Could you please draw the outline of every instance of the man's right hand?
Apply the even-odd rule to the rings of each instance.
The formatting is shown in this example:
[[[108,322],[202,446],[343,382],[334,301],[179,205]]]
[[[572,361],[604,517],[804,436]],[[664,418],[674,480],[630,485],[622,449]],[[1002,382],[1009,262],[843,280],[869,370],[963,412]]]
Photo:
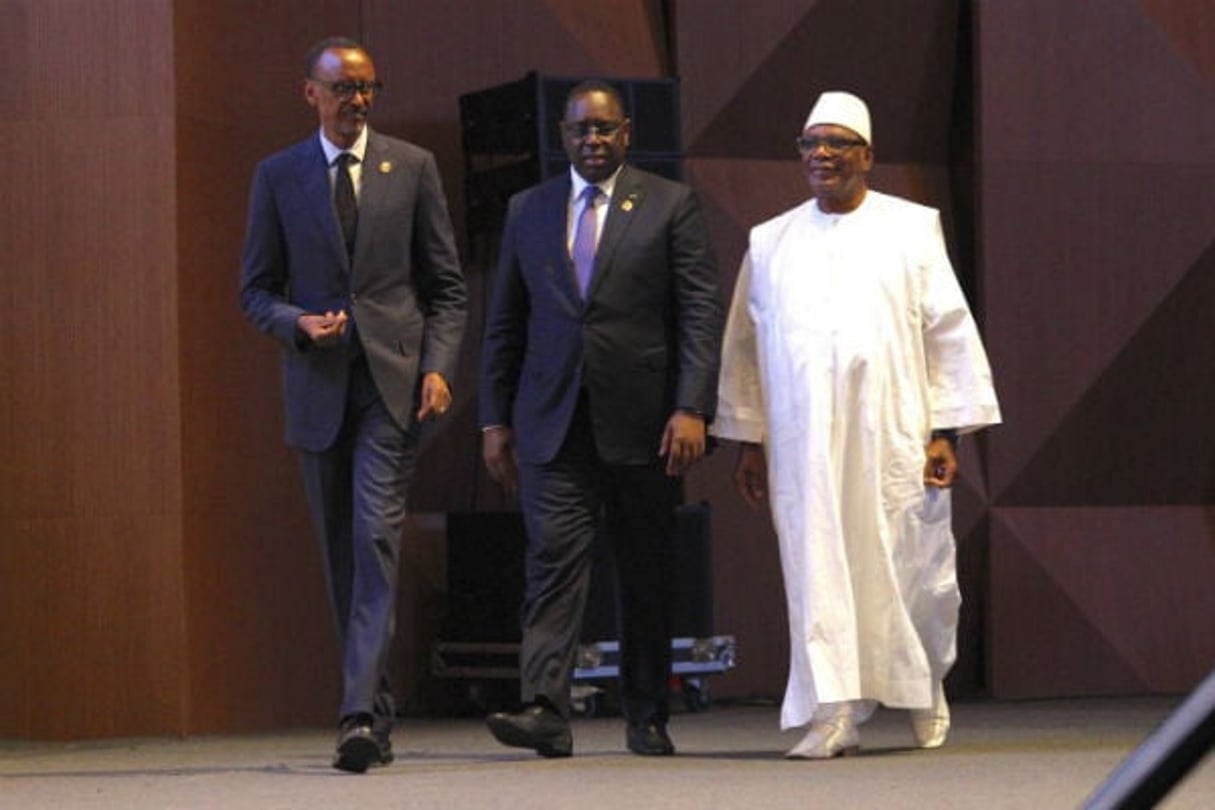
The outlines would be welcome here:
[[[763,445],[754,443],[741,443],[733,475],[735,487],[746,503],[753,508],[760,506],[767,498],[767,468]]]
[[[343,310],[336,313],[329,311],[323,315],[309,314],[301,315],[297,320],[297,327],[306,334],[314,345],[322,347],[335,345],[341,342],[347,328],[348,318],[347,313]]]
[[[517,462],[515,450],[513,429],[505,426],[491,426],[482,431],[482,449],[483,459],[490,476],[506,491],[507,495],[513,497],[517,488]]]

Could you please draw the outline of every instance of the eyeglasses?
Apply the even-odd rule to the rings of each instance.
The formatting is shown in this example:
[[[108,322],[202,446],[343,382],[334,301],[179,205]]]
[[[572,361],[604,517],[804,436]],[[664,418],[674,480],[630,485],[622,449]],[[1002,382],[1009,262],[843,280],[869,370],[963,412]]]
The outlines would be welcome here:
[[[340,81],[330,82],[313,78],[312,80],[328,89],[340,100],[347,100],[353,97],[356,93],[368,97],[374,96],[383,90],[383,84],[379,81]]]
[[[561,127],[566,136],[575,139],[587,139],[592,133],[604,138],[612,138],[624,125],[624,121],[608,122],[575,121],[577,122],[562,122]]]
[[[795,139],[797,149],[804,154],[810,154],[822,147],[833,153],[841,152],[849,148],[867,145],[865,141],[860,139],[852,139],[835,136],[820,137],[806,136],[800,136]]]

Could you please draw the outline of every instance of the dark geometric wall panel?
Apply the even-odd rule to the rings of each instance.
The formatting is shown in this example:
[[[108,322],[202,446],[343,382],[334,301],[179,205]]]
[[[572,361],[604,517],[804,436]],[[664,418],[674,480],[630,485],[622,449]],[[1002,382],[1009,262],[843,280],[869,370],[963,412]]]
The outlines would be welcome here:
[[[741,0],[716,0],[707,14],[702,2],[675,2],[680,29],[680,69],[707,67],[713,69],[720,80],[696,83],[688,98],[689,154],[744,159],[787,160],[796,157],[791,145],[819,92],[829,89],[847,89],[867,99],[875,120],[874,140],[883,161],[928,163],[950,161],[950,136],[959,3],[955,0],[922,0],[916,3],[893,3],[870,0],[804,0],[769,9]],[[713,35],[721,45],[707,48],[685,37],[690,30]]]
[[[1081,398],[1065,412],[1018,475],[1007,483],[1000,496],[1001,506],[1046,505],[1186,505],[1215,503],[1215,430],[1211,429],[1215,403],[1215,243],[1192,266],[1103,369],[1094,372]]]
[[[1215,509],[1207,507],[1147,508],[999,508],[992,529],[991,639],[992,654],[991,687],[1001,697],[1040,697],[1045,695],[1177,693],[1189,691],[1215,660],[1215,632],[1209,632],[1215,609],[1215,558],[1208,538],[1215,522]]]
[[[977,40],[980,232],[983,301],[989,347],[1007,422],[989,440],[992,533],[988,647],[990,684],[996,695],[1014,696],[1188,690],[1215,665],[1215,429],[1215,69],[1215,34],[1208,3],[1113,1],[1097,4],[1040,2],[975,4]]]

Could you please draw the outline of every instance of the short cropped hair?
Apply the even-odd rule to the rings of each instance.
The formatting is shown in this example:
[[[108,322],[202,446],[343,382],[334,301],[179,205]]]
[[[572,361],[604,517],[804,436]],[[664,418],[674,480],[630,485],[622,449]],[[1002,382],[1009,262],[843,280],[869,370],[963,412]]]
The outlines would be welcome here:
[[[590,93],[597,92],[604,93],[614,100],[626,118],[629,116],[621,93],[615,86],[606,80],[597,78],[591,78],[580,82],[570,89],[567,94],[563,111],[563,116],[568,112],[569,108],[575,99]]]
[[[348,50],[352,49],[359,50],[365,50],[360,43],[348,37],[332,36],[323,39],[316,43],[308,52],[306,60],[305,78],[312,78],[316,65],[324,52],[331,49]]]

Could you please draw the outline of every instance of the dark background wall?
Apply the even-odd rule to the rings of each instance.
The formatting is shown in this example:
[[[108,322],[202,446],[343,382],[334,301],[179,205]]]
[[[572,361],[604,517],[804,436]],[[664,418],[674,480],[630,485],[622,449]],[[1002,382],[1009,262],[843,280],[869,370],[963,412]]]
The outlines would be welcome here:
[[[1001,695],[1185,690],[1215,662],[1215,512],[1215,429],[1215,157],[1215,20],[1204,2],[1102,2],[1098,16],[1083,2],[977,3],[976,121],[980,155],[978,234],[987,332],[1009,426],[990,442],[986,468],[990,495],[989,687]]]
[[[289,3],[139,0],[0,0],[0,128],[10,156],[0,194],[0,443],[8,452],[0,486],[0,735],[56,738],[232,731],[330,722],[337,689],[332,632],[294,460],[282,443],[276,348],[243,324],[235,300],[247,187],[255,161],[316,128],[301,93],[302,54],[329,32],[362,38],[387,86],[372,124],[436,152],[464,253],[474,306],[454,413],[423,454],[404,563],[397,678],[407,711],[431,711],[441,691],[426,663],[445,608],[445,515],[507,508],[480,470],[475,427],[475,371],[488,262],[470,249],[463,223],[465,169],[457,97],[525,75],[679,78],[686,174],[705,200],[728,292],[751,225],[806,197],[791,142],[819,90],[850,89],[869,99],[875,120],[876,186],[941,208],[956,266],[984,327],[1008,424],[965,446],[955,519],[965,603],[953,692],[1004,697],[1188,691],[1215,661],[1215,334],[1215,24],[1203,0],[991,3],[935,0],[906,5],[873,0],[622,0],[618,2],[311,0]],[[723,451],[689,476],[688,498],[712,503],[716,629],[739,638],[739,667],[713,683],[716,696],[780,696],[788,647],[775,542],[767,518],[741,507],[728,484],[732,453]]]

